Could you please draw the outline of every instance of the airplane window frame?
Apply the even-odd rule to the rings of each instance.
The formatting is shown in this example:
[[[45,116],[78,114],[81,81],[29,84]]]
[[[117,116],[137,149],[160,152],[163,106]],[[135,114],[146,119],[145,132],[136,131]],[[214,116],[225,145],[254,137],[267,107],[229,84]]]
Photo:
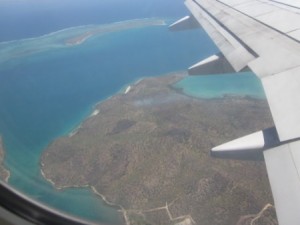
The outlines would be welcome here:
[[[30,223],[37,224],[68,225],[91,225],[97,224],[94,223],[77,218],[58,211],[40,203],[30,198],[16,190],[7,184],[0,180],[0,207],[9,212],[14,216],[21,218]],[[6,218],[2,218],[10,224],[10,219]],[[2,216],[0,213],[0,219]],[[97,223],[99,225],[102,223]]]

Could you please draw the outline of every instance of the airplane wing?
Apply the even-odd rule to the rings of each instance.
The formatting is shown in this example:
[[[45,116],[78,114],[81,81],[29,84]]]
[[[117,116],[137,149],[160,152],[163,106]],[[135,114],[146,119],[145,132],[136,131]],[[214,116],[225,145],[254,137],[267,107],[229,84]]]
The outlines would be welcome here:
[[[263,150],[273,194],[279,225],[300,225],[300,219],[300,0],[186,0],[185,3],[191,14],[170,26],[171,30],[190,28],[194,28],[196,20],[199,26],[203,27],[218,47],[222,54],[212,56],[200,62],[189,68],[190,74],[198,74],[228,72],[250,69],[261,79],[273,117],[275,128],[262,131],[235,140],[212,149],[213,154],[228,152],[252,151]]]

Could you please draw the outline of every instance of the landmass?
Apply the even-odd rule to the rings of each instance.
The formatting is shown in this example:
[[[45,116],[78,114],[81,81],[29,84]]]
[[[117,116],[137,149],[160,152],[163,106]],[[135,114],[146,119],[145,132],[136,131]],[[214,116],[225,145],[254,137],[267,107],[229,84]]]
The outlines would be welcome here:
[[[108,24],[94,25],[89,25],[69,28],[62,30],[38,37],[12,41],[0,43],[0,46],[2,53],[0,56],[0,63],[2,63],[22,57],[27,57],[31,55],[51,50],[76,46],[82,44],[87,40],[92,37],[96,35],[102,35],[114,32],[117,32],[125,30],[141,28],[151,26],[156,26],[167,25],[163,19],[151,18],[146,18],[144,19],[139,19],[117,22]]]
[[[4,151],[3,144],[1,136],[0,137],[0,178],[5,181],[8,182],[9,177],[10,175],[9,171],[5,168],[3,164],[4,156]]]
[[[41,169],[45,177],[57,188],[89,186],[109,204],[117,207],[124,218],[124,223],[128,225],[147,224],[164,224],[189,225],[193,224],[210,225],[248,225],[277,224],[273,201],[264,161],[245,161],[210,158],[209,151],[212,147],[250,133],[273,125],[267,101],[244,96],[229,96],[213,99],[198,99],[184,95],[180,90],[174,89],[172,85],[184,77],[186,73],[174,73],[166,76],[144,79],[129,86],[123,94],[118,94],[95,106],[95,112],[70,136],[60,137],[48,146],[41,158]]]
[[[89,30],[74,37],[69,38],[64,41],[66,45],[78,45],[83,43],[89,38],[95,35],[99,35],[114,32],[130,29],[134,29],[143,27],[152,26],[157,26],[166,25],[165,21],[160,19],[135,19],[137,20],[132,20],[115,23],[110,24],[108,25],[104,25],[92,27]]]

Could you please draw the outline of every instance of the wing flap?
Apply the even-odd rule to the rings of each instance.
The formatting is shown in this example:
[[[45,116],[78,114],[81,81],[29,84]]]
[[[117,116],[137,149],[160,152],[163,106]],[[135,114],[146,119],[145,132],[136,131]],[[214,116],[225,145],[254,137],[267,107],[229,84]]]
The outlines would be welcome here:
[[[231,64],[235,71],[239,71],[246,67],[249,62],[253,60],[256,57],[251,53],[231,34],[219,24],[212,18],[192,0],[187,0],[185,3],[193,15],[201,25],[207,32],[226,58]]]
[[[300,141],[298,141],[293,143],[287,144],[265,151],[264,152],[264,156],[271,186],[278,218],[279,224],[286,225],[298,225],[300,220],[300,215],[299,211],[300,207],[300,179],[299,175],[300,171],[300,160]]]

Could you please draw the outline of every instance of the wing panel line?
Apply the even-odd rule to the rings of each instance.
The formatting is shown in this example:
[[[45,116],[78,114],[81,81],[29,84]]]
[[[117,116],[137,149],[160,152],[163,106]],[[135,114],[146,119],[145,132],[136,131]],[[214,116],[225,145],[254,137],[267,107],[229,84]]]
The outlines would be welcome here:
[[[293,8],[300,9],[299,7],[285,3],[274,0],[270,0],[268,1],[272,2],[283,5]]]
[[[253,17],[252,17],[241,11],[240,11],[232,6],[229,5],[219,0],[215,0],[218,2],[221,4],[222,4],[236,11],[237,12],[242,14],[246,16],[251,19],[252,19],[261,24],[273,30],[290,39],[298,43],[300,43],[300,41],[295,38],[288,35],[288,34],[281,31],[265,23],[264,23],[261,21]],[[196,0],[192,0],[194,1]]]
[[[195,0],[192,0],[195,4],[211,17],[215,22],[225,30],[237,40],[247,51],[255,57],[256,57],[260,56],[250,47],[242,40],[235,34],[222,23],[213,15],[209,12],[203,7]]]

